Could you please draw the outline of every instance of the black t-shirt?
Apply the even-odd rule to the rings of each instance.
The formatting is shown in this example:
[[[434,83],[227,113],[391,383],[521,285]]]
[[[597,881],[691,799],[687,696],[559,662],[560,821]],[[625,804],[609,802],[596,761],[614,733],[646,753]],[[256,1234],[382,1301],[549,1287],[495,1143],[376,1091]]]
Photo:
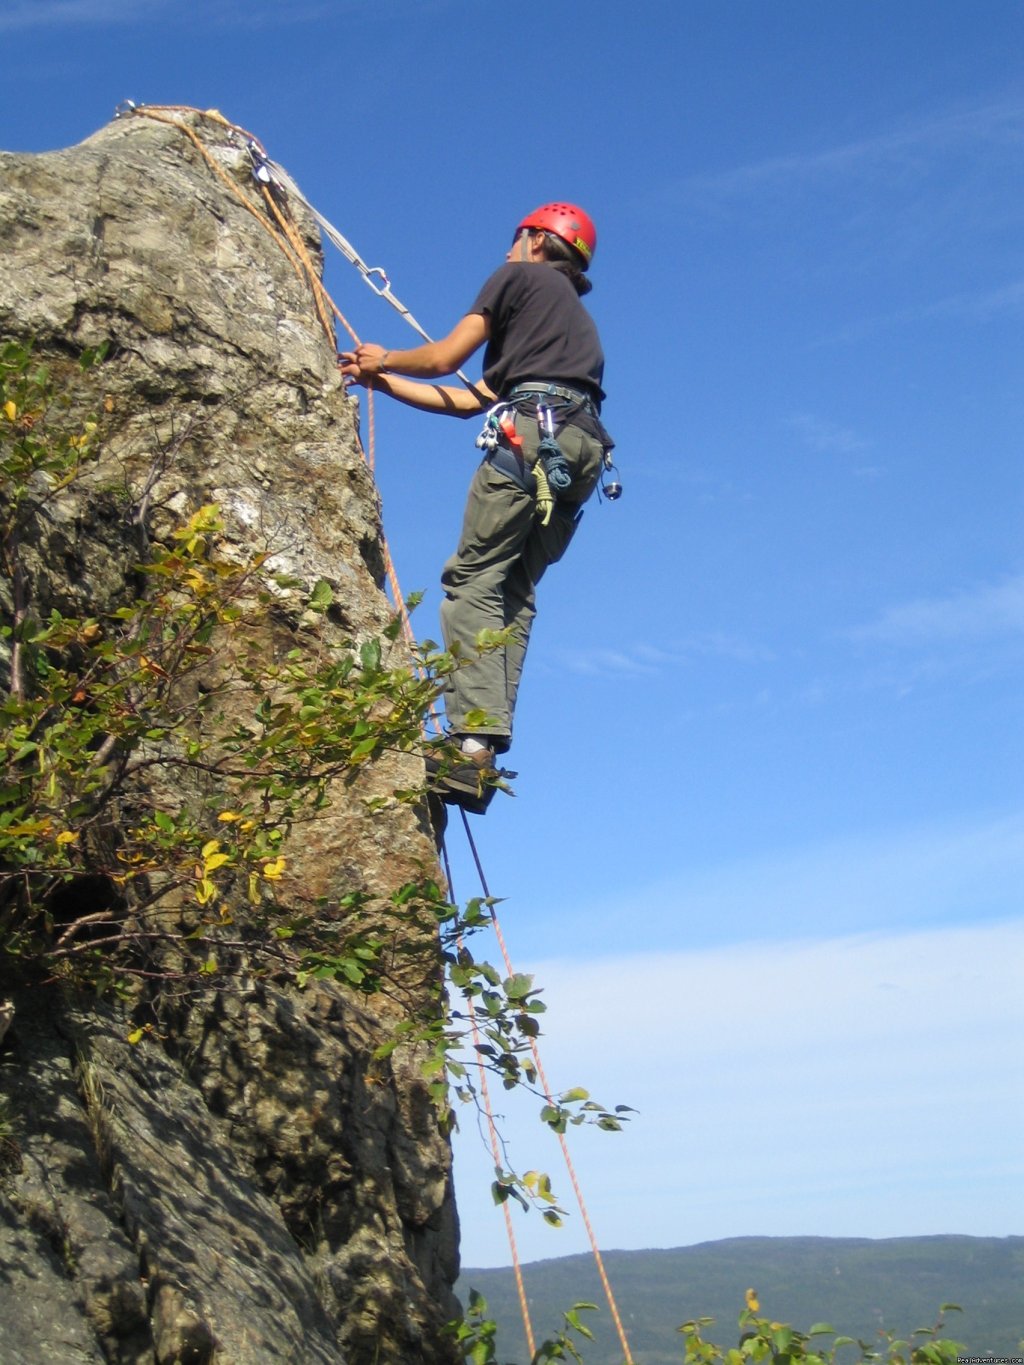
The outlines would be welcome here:
[[[602,388],[604,357],[596,326],[566,275],[543,262],[509,262],[499,268],[485,282],[469,312],[490,316],[490,335],[484,355],[483,378],[493,392],[501,397],[518,382],[534,381],[559,383],[591,393],[599,402],[604,396]]]

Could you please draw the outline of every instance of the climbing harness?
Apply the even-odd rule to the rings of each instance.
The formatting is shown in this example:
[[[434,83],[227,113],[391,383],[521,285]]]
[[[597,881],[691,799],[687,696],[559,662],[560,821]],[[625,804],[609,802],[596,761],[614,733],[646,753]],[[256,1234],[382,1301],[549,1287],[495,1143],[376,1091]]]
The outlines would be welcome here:
[[[551,434],[546,450],[543,439],[538,451],[538,459],[532,466],[528,465],[522,453],[523,441],[515,426],[516,402],[501,400],[490,408],[485,415],[484,425],[476,439],[475,446],[485,452],[485,458],[490,465],[510,478],[526,492],[535,495],[537,515],[542,525],[549,524],[559,492],[571,486],[572,478],[563,454]],[[561,470],[557,489],[553,489],[550,479],[549,466],[553,459],[560,461]]]
[[[516,385],[506,398],[493,405],[485,415],[484,426],[474,442],[491,465],[511,478],[527,492],[535,492],[538,517],[542,525],[547,526],[560,496],[572,488],[572,473],[557,437],[557,430],[582,411],[603,445],[600,494],[613,502],[621,496],[623,486],[617,477],[606,482],[606,475],[619,474],[609,455],[615,444],[600,421],[596,405],[589,394],[565,386],[527,382]],[[522,454],[522,439],[515,427],[515,414],[529,413],[532,408],[536,417],[540,439],[535,464],[528,466]]]
[[[537,397],[544,396],[550,399],[558,399],[571,406],[573,411],[583,409],[596,419],[598,412],[597,407],[591,395],[583,391],[554,383],[550,384],[526,381],[516,384],[509,392],[509,399],[517,399],[529,396]]]
[[[368,267],[352,246],[315,210],[288,175],[268,157],[260,142],[246,130],[229,122],[216,110],[202,111],[189,106],[149,106],[125,99],[116,109],[115,118],[137,114],[174,127],[188,137],[211,169],[270,234],[300,278],[308,283],[318,316],[332,346],[335,342],[329,314],[333,313],[358,345],[358,337],[327,292],[287,208],[292,195],[305,205],[331,241],[359,271],[368,285],[401,313],[425,341],[431,339],[392,292],[388,279],[381,267]],[[515,415],[525,397],[537,402],[542,438],[557,448],[556,426],[584,407],[606,440],[604,468],[614,470],[608,455],[614,443],[600,425],[590,396],[558,385],[518,385],[505,402],[494,405],[476,442],[493,460],[507,450],[525,467],[521,454],[522,440],[515,428]],[[251,160],[253,177],[270,212],[269,216],[257,207],[206,148],[198,134],[179,114],[215,122],[234,143],[241,141]],[[557,1134],[626,1364],[635,1364],[563,1133]],[[515,975],[464,807],[461,811],[465,833],[481,882],[489,913],[509,978]],[[524,1326],[531,1357],[535,1352],[535,1343],[508,1202],[504,1204],[504,1213]],[[500,1165],[500,1141],[489,1096],[473,1001],[468,1002],[481,1077],[481,1088],[496,1167]],[[413,647],[416,641],[386,540],[383,545],[386,572],[405,640]],[[529,1039],[539,1081],[549,1104],[554,1103],[535,1039]],[[533,472],[540,504],[542,479],[553,507],[556,497],[540,458]],[[373,390],[368,391],[369,451],[362,452],[369,466],[373,468]],[[441,846],[450,895],[453,881],[442,836]],[[605,496],[613,500],[622,492],[617,482],[604,487]],[[473,386],[460,371],[459,378],[472,390]],[[538,403],[541,393],[549,399],[546,405]],[[559,469],[553,450],[548,459]],[[440,730],[438,718],[432,711],[433,724]],[[590,251],[594,249],[591,224]],[[557,205],[552,210],[572,207]]]
[[[514,404],[503,400],[496,403],[486,412],[483,426],[475,441],[477,448],[483,451],[485,460],[493,467],[512,479],[520,488],[529,493],[535,492],[535,479],[522,453],[522,438],[517,431],[515,421],[516,409]]]
[[[563,385],[523,382],[515,386],[509,393],[509,401],[533,400],[540,407],[544,399],[553,410],[555,419],[560,425],[567,422],[582,411],[601,443],[603,449],[601,479],[598,495],[615,502],[622,494],[622,486],[617,469],[610,456],[616,444],[601,422],[598,408],[590,394]]]

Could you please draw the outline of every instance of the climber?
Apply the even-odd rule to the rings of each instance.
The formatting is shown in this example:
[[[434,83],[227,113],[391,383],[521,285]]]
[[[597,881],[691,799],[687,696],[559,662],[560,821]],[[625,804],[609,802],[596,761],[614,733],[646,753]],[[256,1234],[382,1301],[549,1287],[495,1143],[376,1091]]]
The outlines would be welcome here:
[[[464,418],[489,413],[477,443],[486,453],[471,483],[458,549],[443,567],[441,621],[446,648],[467,660],[446,682],[445,705],[449,737],[459,756],[456,764],[444,770],[438,784],[442,798],[482,811],[493,792],[482,781],[511,745],[515,704],[535,610],[535,588],[548,566],[562,557],[600,477],[612,441],[599,420],[604,360],[597,329],[579,298],[593,287],[585,275],[596,246],[596,231],[589,216],[573,204],[547,203],[521,220],[504,263],[486,280],[470,310],[444,339],[401,351],[366,342],[340,357],[345,381],[371,387],[417,409]],[[462,388],[422,382],[453,373],[485,343],[482,382]],[[473,647],[480,631],[511,629],[508,645],[476,655]]]

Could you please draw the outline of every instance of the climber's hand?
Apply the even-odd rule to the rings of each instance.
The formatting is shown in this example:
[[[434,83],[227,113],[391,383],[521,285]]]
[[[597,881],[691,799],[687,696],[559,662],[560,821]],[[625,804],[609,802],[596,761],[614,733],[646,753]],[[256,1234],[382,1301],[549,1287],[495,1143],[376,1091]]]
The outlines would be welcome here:
[[[344,352],[338,356],[338,366],[346,386],[354,384],[365,386],[369,378],[368,374],[361,368],[355,352]]]
[[[385,357],[391,353],[383,347],[374,343],[360,343],[357,347],[355,353],[355,361],[363,375],[371,377],[385,372]]]

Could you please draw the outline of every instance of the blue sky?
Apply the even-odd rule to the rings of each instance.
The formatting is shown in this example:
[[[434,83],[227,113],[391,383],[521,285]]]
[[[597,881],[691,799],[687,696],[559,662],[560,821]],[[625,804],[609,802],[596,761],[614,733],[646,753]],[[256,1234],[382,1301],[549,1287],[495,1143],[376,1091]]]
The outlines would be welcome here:
[[[606,422],[616,437],[624,498],[589,508],[571,553],[544,584],[513,754],[518,794],[473,824],[517,969],[536,972],[551,1002],[543,1053],[551,1080],[642,1111],[622,1136],[580,1132],[574,1145],[593,1222],[604,1247],[677,1245],[737,1234],[1020,1233],[1024,1228],[1021,1061],[1024,847],[1022,471],[1024,8],[1018,1],[652,0],[516,7],[450,0],[274,4],[7,0],[1,12],[0,146],[33,152],[74,144],[107,121],[121,99],[214,106],[253,131],[433,333],[445,332],[468,306],[525,212],[552,197],[582,202],[599,225],[591,305],[608,355]],[[388,533],[404,590],[426,589],[418,633],[436,634],[437,574],[455,539],[475,453],[471,427],[380,405],[377,458]],[[466,1264],[506,1263],[503,1228],[486,1195],[487,1161],[468,1122],[457,1153]],[[328,285],[362,337],[398,347],[414,339],[342,261],[331,261]],[[516,1161],[557,1171],[558,1152],[527,1107],[509,1100],[506,1124]],[[579,1218],[557,1233],[527,1216],[517,1229],[527,1259],[583,1249]],[[452,838],[457,893],[478,891],[468,857]]]

